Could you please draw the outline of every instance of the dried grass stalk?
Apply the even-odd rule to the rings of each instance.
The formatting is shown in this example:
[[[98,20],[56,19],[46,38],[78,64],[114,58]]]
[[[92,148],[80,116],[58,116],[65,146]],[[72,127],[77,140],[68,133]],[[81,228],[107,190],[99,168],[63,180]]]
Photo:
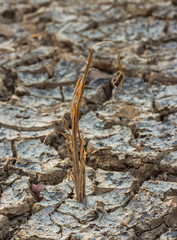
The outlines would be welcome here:
[[[73,167],[73,172],[71,176],[73,180],[76,197],[78,202],[82,202],[85,198],[86,175],[85,170],[86,157],[86,153],[84,149],[84,135],[82,130],[82,135],[80,136],[79,126],[79,122],[80,108],[84,90],[86,78],[89,71],[90,66],[94,51],[95,48],[99,45],[108,43],[113,45],[115,46],[117,50],[118,64],[119,69],[116,74],[116,78],[113,79],[113,86],[117,87],[121,82],[120,92],[122,90],[124,78],[124,74],[122,70],[122,66],[120,63],[120,58],[118,48],[113,42],[109,41],[105,41],[95,44],[92,49],[89,57],[85,72],[82,78],[79,78],[74,89],[73,95],[70,108],[71,124],[72,128],[70,147],[72,155]],[[79,147],[80,149],[80,155],[79,152]]]
[[[61,132],[54,130],[52,132],[48,133],[44,140],[44,143],[49,135],[53,132],[57,132],[57,133],[61,134],[70,141],[70,148],[72,155],[73,168],[73,172],[67,175],[68,179],[70,175],[72,178],[76,195],[77,201],[79,202],[83,202],[85,198],[86,194],[85,187],[86,189],[86,173],[85,169],[86,159],[86,152],[84,149],[84,135],[83,130],[80,136],[79,123],[80,107],[84,91],[85,83],[87,75],[90,70],[90,66],[94,51],[97,46],[103,44],[111,44],[115,47],[117,51],[118,65],[119,70],[116,73],[116,77],[112,81],[113,87],[118,87],[121,82],[120,92],[122,88],[124,80],[124,74],[122,70],[122,66],[120,63],[120,58],[118,48],[113,42],[109,41],[105,41],[96,44],[93,46],[89,57],[85,72],[82,78],[79,78],[74,89],[73,96],[71,102],[70,111],[72,131],[71,133],[64,120],[63,119],[63,124],[69,136]],[[80,148],[80,153],[79,151]]]

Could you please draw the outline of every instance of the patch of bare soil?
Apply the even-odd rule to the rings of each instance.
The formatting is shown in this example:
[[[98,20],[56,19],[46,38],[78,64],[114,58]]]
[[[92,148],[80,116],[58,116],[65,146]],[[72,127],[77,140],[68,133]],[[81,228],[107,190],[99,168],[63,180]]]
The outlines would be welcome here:
[[[81,1],[32,0],[24,1],[0,0],[0,168],[0,239],[5,240],[105,240],[150,240],[177,240],[177,106],[177,76],[176,65],[177,40],[176,19],[177,5],[175,0],[139,1],[120,0],[114,1],[101,0]],[[115,51],[109,44],[102,45],[94,53],[90,71],[87,78],[81,106],[79,128],[84,131],[84,146],[87,152],[86,161],[86,201],[81,203],[76,202],[73,182],[67,180],[67,174],[73,167],[68,139],[53,130],[66,133],[62,121],[63,115],[67,122],[67,126],[71,131],[70,107],[73,91],[76,81],[84,73],[91,47],[101,41],[111,40],[118,46],[125,79],[122,91],[112,86],[111,82],[117,69],[117,61]]]

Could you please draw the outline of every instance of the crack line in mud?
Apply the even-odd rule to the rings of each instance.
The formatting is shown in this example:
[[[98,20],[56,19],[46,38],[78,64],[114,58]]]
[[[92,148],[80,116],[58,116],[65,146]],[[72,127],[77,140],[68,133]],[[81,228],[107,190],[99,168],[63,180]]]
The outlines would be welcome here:
[[[19,126],[11,125],[0,122],[0,125],[3,127],[8,128],[6,129],[11,129],[19,131],[30,131],[28,132],[33,131],[38,131],[50,129],[53,125],[54,124],[53,122],[47,125],[42,127],[34,127],[36,126],[30,127]],[[56,119],[54,122],[57,122]]]

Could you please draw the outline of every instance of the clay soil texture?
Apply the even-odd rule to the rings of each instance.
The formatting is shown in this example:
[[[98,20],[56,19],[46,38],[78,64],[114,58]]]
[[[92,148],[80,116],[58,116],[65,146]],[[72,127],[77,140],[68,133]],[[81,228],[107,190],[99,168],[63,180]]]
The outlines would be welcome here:
[[[177,19],[177,0],[171,0],[81,0],[15,0],[0,0],[0,239],[5,240],[141,240],[177,240]],[[62,122],[63,116],[67,121],[67,127],[71,128],[70,113],[70,104],[74,87],[77,80],[84,72],[91,49],[94,44],[106,40],[113,41],[119,48],[125,79],[122,91],[112,86],[111,79],[117,69],[116,51],[109,45],[99,46],[93,57],[92,68],[87,78],[80,114],[79,129],[84,131],[84,146],[86,150],[86,203],[78,203],[74,196],[73,182],[67,180],[67,171],[73,171],[68,139],[53,130],[65,132]],[[48,136],[44,145],[43,140],[50,131]]]

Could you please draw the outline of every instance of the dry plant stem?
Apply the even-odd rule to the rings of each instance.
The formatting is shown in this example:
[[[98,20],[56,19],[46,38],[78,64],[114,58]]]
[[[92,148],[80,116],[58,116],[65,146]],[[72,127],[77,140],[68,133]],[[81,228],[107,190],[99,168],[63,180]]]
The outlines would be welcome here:
[[[73,172],[71,175],[72,179],[73,179],[76,196],[78,202],[83,202],[85,195],[86,178],[85,173],[85,169],[86,153],[84,149],[84,135],[82,130],[82,135],[80,136],[79,126],[79,122],[80,108],[84,90],[86,78],[89,71],[91,62],[93,55],[95,47],[99,45],[108,43],[113,45],[116,47],[117,51],[118,62],[119,70],[117,73],[114,86],[118,86],[121,81],[121,86],[120,91],[123,87],[124,75],[122,71],[122,66],[120,63],[120,58],[118,48],[113,42],[109,41],[105,41],[95,44],[92,49],[89,57],[85,72],[82,78],[79,78],[74,89],[73,97],[72,98],[70,110],[72,129],[70,147],[72,154],[73,168]],[[79,152],[79,146],[80,148],[80,155]],[[79,138],[79,143],[78,141]]]

